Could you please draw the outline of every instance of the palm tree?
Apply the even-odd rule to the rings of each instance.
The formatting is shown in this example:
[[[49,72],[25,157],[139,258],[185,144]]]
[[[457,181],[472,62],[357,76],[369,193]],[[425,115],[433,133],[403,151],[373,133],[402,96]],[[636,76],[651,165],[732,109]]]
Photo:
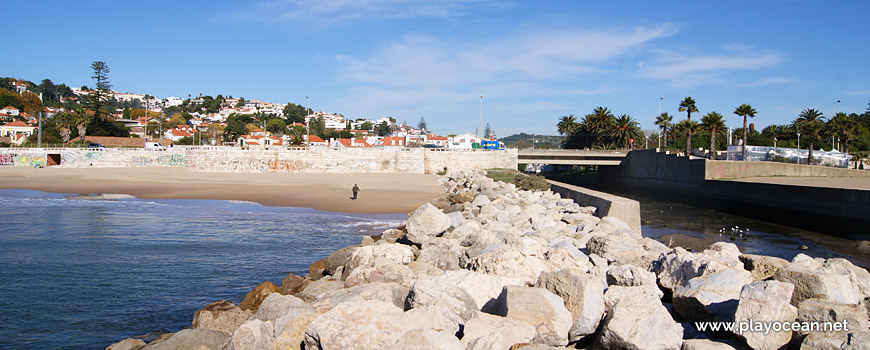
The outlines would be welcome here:
[[[572,114],[570,115],[561,117],[559,122],[557,125],[558,132],[563,135],[572,133],[579,125],[574,115]]]
[[[685,134],[687,138],[687,142],[686,149],[687,151],[686,156],[689,157],[691,149],[691,136],[701,131],[700,125],[696,122],[688,120],[684,120],[675,125],[675,132]]]
[[[668,131],[672,125],[673,118],[666,111],[656,118],[655,125],[659,126],[662,130],[663,139],[664,139],[663,147],[667,150],[667,141]]]
[[[67,113],[63,113],[58,115],[54,118],[56,122],[56,126],[61,137],[63,143],[69,142],[71,134],[73,128],[75,128],[75,117],[71,114]]]
[[[688,95],[679,105],[678,111],[683,112],[687,112],[687,121],[691,122],[691,112],[698,112],[696,105],[695,100]],[[687,132],[686,153],[688,157],[691,153],[691,140],[692,134]]]
[[[825,128],[826,133],[830,136],[835,136],[842,139],[844,145],[848,146],[848,142],[852,137],[856,130],[855,131],[856,120],[845,113],[840,112],[830,119],[826,125]],[[846,151],[848,152],[848,147],[846,147]]]
[[[80,138],[83,142],[85,140],[86,132],[87,127],[91,122],[93,118],[82,108],[78,108],[73,115],[74,119],[74,124],[77,129]]]
[[[709,153],[708,159],[715,160],[716,144],[715,140],[717,134],[721,134],[725,131],[726,127],[724,120],[722,115],[714,111],[707,114],[701,120],[703,130],[710,132],[711,137]]]
[[[643,135],[637,122],[627,114],[623,114],[614,119],[613,127],[610,131],[610,135],[616,139],[617,143],[623,143],[628,149],[629,145],[629,140],[642,137]]]
[[[594,108],[591,114],[586,115],[583,120],[583,123],[588,131],[592,134],[594,140],[600,143],[602,134],[608,131],[612,128],[614,117],[612,111],[605,107],[598,106]]]
[[[822,112],[814,109],[807,109],[802,111],[798,117],[793,123],[796,127],[804,133],[810,141],[807,164],[812,164],[813,158],[813,154],[814,140],[824,125],[825,118]]]
[[[748,137],[747,120],[747,116],[753,119],[757,111],[748,104],[742,104],[735,109],[734,114],[738,115],[743,117],[743,133],[742,154],[743,160],[745,160],[746,154],[746,149]]]

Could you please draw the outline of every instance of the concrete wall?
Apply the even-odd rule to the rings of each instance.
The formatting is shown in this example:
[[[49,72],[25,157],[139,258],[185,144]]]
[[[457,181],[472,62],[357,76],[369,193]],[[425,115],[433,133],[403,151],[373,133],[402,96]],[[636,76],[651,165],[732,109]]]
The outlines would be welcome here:
[[[707,161],[705,165],[705,179],[729,179],[749,177],[778,176],[807,176],[854,177],[870,177],[870,171],[866,171],[822,166],[815,166],[770,162],[715,161]]]
[[[640,205],[638,201],[613,195],[606,193],[551,180],[547,180],[550,185],[553,192],[558,193],[564,198],[571,198],[577,203],[583,206],[593,206],[597,208],[596,216],[600,217],[611,216],[616,217],[628,223],[632,230],[638,233],[642,233],[641,228],[641,224]]]
[[[137,167],[174,166],[203,171],[246,172],[373,173],[435,173],[445,168],[449,170],[464,169],[517,168],[517,151],[513,149],[500,151],[484,150],[447,150],[416,148],[410,149],[393,148],[341,149],[320,148],[302,149],[247,150],[228,147],[174,147],[164,151],[116,148],[100,149],[30,149],[20,148],[0,149],[0,166],[46,166],[50,154],[60,155],[62,167]]]

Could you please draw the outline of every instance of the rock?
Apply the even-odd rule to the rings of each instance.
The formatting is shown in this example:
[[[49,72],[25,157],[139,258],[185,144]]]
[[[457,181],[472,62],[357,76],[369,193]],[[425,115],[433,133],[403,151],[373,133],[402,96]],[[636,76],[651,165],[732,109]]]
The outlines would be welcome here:
[[[795,287],[790,283],[785,283],[777,281],[757,281],[744,286],[741,291],[737,309],[734,320],[737,325],[745,324],[750,326],[754,324],[772,322],[794,322],[798,310],[790,304]],[[793,333],[782,331],[776,332],[772,330],[768,332],[761,330],[751,329],[747,331],[735,328],[734,333],[754,349],[778,349],[790,342]]]
[[[744,264],[745,269],[751,272],[751,275],[754,280],[759,281],[772,277],[780,268],[787,265],[788,261],[784,259],[768,256],[749,254],[742,254],[739,258]]]
[[[406,311],[402,316],[402,323],[406,329],[428,329],[452,335],[458,334],[460,330],[460,325],[466,322],[458,316],[451,310],[447,306],[438,304],[440,305],[428,305],[419,307]]]
[[[316,261],[309,265],[309,271],[306,277],[307,279],[316,280],[322,277],[324,274],[329,274],[325,272],[325,258],[320,260]]]
[[[465,203],[470,202],[475,199],[475,196],[473,192],[467,191],[463,191],[465,192],[461,192],[453,194],[449,196],[450,201],[454,203]]]
[[[413,350],[422,349],[445,350],[461,350],[465,349],[461,342],[454,335],[429,329],[415,329],[407,332],[398,339],[396,343],[388,348],[392,350]]]
[[[367,283],[381,283],[394,282],[407,288],[414,281],[416,277],[413,271],[407,266],[392,262],[379,262],[376,266],[365,268],[363,267],[354,269],[347,278],[345,282],[345,287],[352,287]]]
[[[675,290],[673,296],[674,309],[687,320],[694,321],[732,321],[743,285],[753,282],[751,274],[742,269],[727,269],[693,278],[684,285]]]
[[[388,229],[384,231],[383,231],[381,235],[381,239],[388,243],[394,243],[398,240],[405,235],[405,232],[401,230],[397,229]]]
[[[607,285],[630,286],[642,286],[646,285],[651,286],[656,286],[656,277],[654,273],[648,271],[632,265],[621,265],[617,266],[612,266],[607,269],[606,276]]]
[[[459,240],[461,242],[471,235],[476,234],[482,229],[481,225],[477,221],[471,220],[464,220],[456,227],[452,231],[446,232],[443,236],[444,238],[455,239]]]
[[[259,310],[251,317],[254,319],[273,321],[283,314],[292,307],[299,307],[305,305],[304,301],[291,295],[284,295],[277,293],[272,293],[267,296],[260,305]]]
[[[464,218],[461,213],[457,212],[453,212],[447,214],[450,219],[450,228],[454,229],[461,225],[464,219]]]
[[[373,238],[370,236],[364,236],[361,241],[360,246],[366,246],[374,244],[375,242],[374,238]]]
[[[334,276],[336,272],[340,267],[344,267],[347,263],[347,260],[351,251],[357,246],[350,246],[341,248],[329,254],[324,260],[324,270],[326,274]]]
[[[281,288],[269,281],[266,281],[253,288],[245,297],[239,305],[240,310],[246,310],[257,311],[263,300],[271,293],[281,293]]]
[[[545,289],[517,286],[506,286],[496,302],[494,311],[498,315],[526,322],[536,328],[536,335],[532,342],[558,346],[567,346],[569,332],[572,326],[574,317],[566,308],[562,299]]]
[[[404,306],[406,295],[408,295],[408,289],[395,283],[369,283],[345,289],[341,289],[325,293],[315,302],[311,306],[319,311],[324,312],[342,303],[357,299],[366,300],[376,300],[390,303],[401,308]]]
[[[800,350],[839,350],[844,348],[848,341],[848,335],[844,332],[811,332],[800,342]]]
[[[191,349],[204,350],[217,350],[231,339],[230,335],[224,332],[207,329],[184,329],[163,340],[156,340],[141,348],[143,350],[187,350]]]
[[[304,334],[306,329],[313,319],[320,315],[312,308],[295,308],[287,311],[288,313],[278,318],[275,323],[275,332],[276,336],[272,343],[272,350],[301,350],[301,345],[304,340]]]
[[[682,248],[678,247],[673,249],[666,254],[662,254],[654,265],[650,269],[657,274],[658,279],[661,286],[672,291],[678,287],[686,283],[690,279],[706,274],[730,268],[742,268],[743,264],[733,250],[714,244],[717,248],[713,250],[707,250],[698,254],[691,253]]]
[[[473,299],[476,310],[484,309],[487,305],[493,303],[499,296],[505,286],[512,285],[524,285],[523,281],[518,279],[509,277],[492,275],[466,270],[458,270],[454,271],[446,271],[440,276],[432,279],[432,282],[464,291]]]
[[[288,273],[288,275],[282,280],[281,285],[281,293],[286,295],[295,294],[299,292],[303,289],[305,285],[305,279],[292,273]]]
[[[612,286],[608,287],[603,296],[605,308],[606,312],[612,308],[615,304],[624,299],[641,298],[649,298],[659,300],[663,297],[663,293],[657,286],[651,286],[645,285],[643,286],[636,286],[632,287],[620,286]]]
[[[145,342],[140,339],[129,338],[125,338],[125,339],[113,344],[106,348],[106,350],[135,350],[145,346]]]
[[[440,247],[428,247],[425,249],[421,250],[417,260],[428,263],[442,270],[456,270],[460,269],[459,263],[462,252]]]
[[[542,273],[535,286],[546,289],[562,299],[567,310],[571,313],[573,320],[568,336],[569,341],[575,341],[596,331],[605,311],[603,298],[605,286],[598,278],[585,273],[577,269],[566,269],[551,273],[547,272]]]
[[[341,303],[334,308],[312,320],[305,332],[304,343],[306,349],[384,349],[393,345],[407,330],[400,324],[402,319],[402,310],[391,303],[375,300],[356,300],[356,301]]]
[[[682,342],[683,328],[671,316],[659,300],[648,295],[643,295],[622,299],[610,308],[595,344],[595,349],[680,349]],[[646,287],[621,287],[625,288],[648,288]]]
[[[847,343],[844,349],[851,350],[870,350],[870,331],[866,330],[856,332],[848,334],[848,338]]]
[[[201,328],[225,332],[227,335],[231,335],[235,330],[240,325],[250,316],[251,312],[242,310],[231,302],[224,300],[211,303],[194,313],[192,327],[195,329]]]
[[[406,222],[407,231],[406,238],[411,242],[417,244],[425,243],[428,237],[436,236],[442,233],[450,227],[451,221],[449,217],[431,204],[427,203],[417,209]]]
[[[804,300],[799,304],[797,312],[796,321],[801,322],[815,322],[821,324],[824,322],[845,322],[849,330],[861,330],[870,328],[870,322],[867,315],[866,310],[863,306],[855,304],[845,304],[823,299],[817,299],[813,298]],[[811,332],[797,331],[798,334],[806,334]]]
[[[588,263],[575,260],[567,250],[546,247],[535,241],[527,238],[523,242],[523,247],[502,246],[487,250],[471,259],[466,266],[469,270],[482,272],[497,275],[518,278],[531,285],[536,282],[540,273],[546,271],[550,272],[568,268],[579,268],[585,271],[588,270]]]
[[[791,304],[798,305],[804,300],[812,298],[826,299],[847,304],[856,304],[863,300],[863,296],[858,285],[854,283],[849,270],[841,266],[818,264],[812,261],[802,261],[796,257],[797,261],[780,268],[773,277],[776,281],[787,282],[795,286]]]
[[[527,323],[519,320],[493,315],[481,312],[476,312],[470,319],[466,321],[463,331],[464,335],[461,342],[469,349],[478,349],[482,350],[493,349],[507,349],[515,344],[531,342],[536,334],[536,328]]]
[[[360,267],[373,267],[379,264],[390,262],[401,264],[407,264],[414,260],[414,253],[410,246],[399,244],[379,244],[375,245],[354,248],[349,253],[343,274],[342,279],[346,279],[353,270]]]
[[[329,276],[310,283],[299,293],[296,296],[303,300],[308,301],[315,300],[326,294],[326,293],[344,288],[345,283],[336,277]]]
[[[633,232],[630,226],[622,220],[618,218],[610,216],[605,216],[607,217],[602,218],[596,227],[595,230],[600,232],[606,235],[612,234],[616,232],[626,232],[630,236],[634,238],[642,238],[640,232]]]
[[[864,253],[865,254],[870,254],[870,241],[869,241],[863,240],[865,241],[858,241],[856,244],[856,249],[860,252]]]
[[[233,334],[232,340],[233,350],[258,350],[271,348],[274,330],[273,325],[271,321],[253,320],[249,320],[242,324]]]
[[[404,304],[405,310],[408,310],[425,306],[443,305],[456,315],[467,321],[478,309],[475,300],[468,293],[463,290],[450,285],[446,285],[436,280],[437,279],[429,279],[417,280],[412,286],[408,294]]]
[[[443,275],[444,271],[440,269],[429,263],[417,260],[415,260],[407,265],[415,275],[419,279],[435,277]]]
[[[743,348],[736,344],[729,344],[734,342],[723,341],[721,340],[716,341],[708,339],[685,339],[682,345],[681,350],[735,350]]]
[[[491,204],[491,202],[489,198],[485,195],[476,195],[475,197],[471,204],[478,207],[482,207],[482,206]]]
[[[647,252],[640,243],[634,239],[625,236],[617,235],[594,235],[585,243],[589,254],[595,254],[606,259],[610,262],[621,264],[628,263],[643,255]]]

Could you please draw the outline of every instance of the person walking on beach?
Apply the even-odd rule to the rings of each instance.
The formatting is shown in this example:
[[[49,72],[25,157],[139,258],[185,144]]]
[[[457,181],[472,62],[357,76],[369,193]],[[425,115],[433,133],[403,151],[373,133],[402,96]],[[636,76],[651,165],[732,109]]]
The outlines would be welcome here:
[[[360,191],[360,190],[356,183],[352,189],[353,195],[354,196],[350,198],[353,200],[355,200],[358,198],[358,194]]]

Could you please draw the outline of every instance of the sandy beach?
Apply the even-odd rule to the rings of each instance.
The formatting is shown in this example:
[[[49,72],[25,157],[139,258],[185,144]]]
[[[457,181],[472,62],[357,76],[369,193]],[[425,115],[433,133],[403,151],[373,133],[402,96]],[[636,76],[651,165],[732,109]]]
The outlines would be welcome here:
[[[411,174],[381,174],[365,173],[343,174],[283,173],[232,173],[191,171],[183,168],[162,167],[158,168],[58,168],[0,167],[0,189],[27,189],[58,193],[84,194],[101,193],[127,194],[146,199],[206,199],[251,201],[270,206],[303,207],[336,212],[363,213],[404,213],[412,211],[421,205],[440,196],[442,192],[435,175]],[[350,200],[353,184],[358,184],[361,189],[358,200]]]

